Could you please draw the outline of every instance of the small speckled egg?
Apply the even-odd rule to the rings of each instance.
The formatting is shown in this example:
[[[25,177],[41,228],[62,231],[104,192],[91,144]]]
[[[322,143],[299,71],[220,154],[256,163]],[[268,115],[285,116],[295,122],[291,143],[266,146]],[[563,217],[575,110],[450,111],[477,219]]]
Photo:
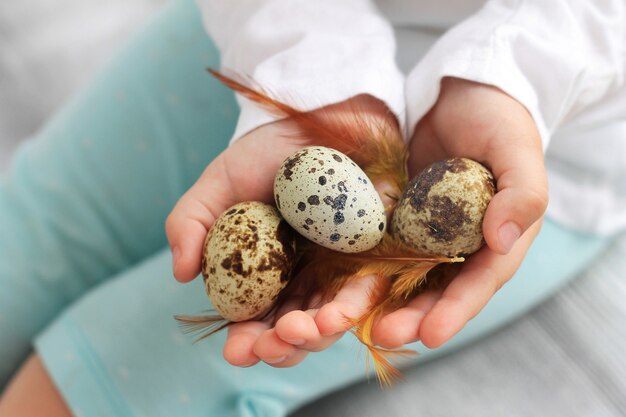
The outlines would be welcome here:
[[[393,234],[406,244],[421,252],[439,256],[466,256],[478,250],[484,243],[482,231],[482,223],[487,206],[495,191],[494,178],[490,171],[480,164],[472,160],[464,158],[451,158],[431,165],[410,181],[395,210],[392,221]]]
[[[268,310],[287,283],[295,261],[295,233],[283,219],[274,207],[260,202],[244,202],[231,207],[216,220],[209,232],[205,241],[202,260],[202,270],[206,291],[216,311],[224,318],[231,321],[241,321],[253,318]]]
[[[307,147],[295,153],[284,162],[277,173],[274,184],[274,192],[276,204],[282,215],[293,228],[305,237],[322,246],[342,252],[350,253],[361,252],[372,248],[378,244],[385,233],[386,219],[384,207],[378,194],[365,173],[347,156],[335,150],[324,147]]]

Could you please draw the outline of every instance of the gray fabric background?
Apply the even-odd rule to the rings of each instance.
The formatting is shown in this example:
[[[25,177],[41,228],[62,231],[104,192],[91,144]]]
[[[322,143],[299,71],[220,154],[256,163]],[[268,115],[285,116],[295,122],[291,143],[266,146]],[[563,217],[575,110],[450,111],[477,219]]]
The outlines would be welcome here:
[[[295,413],[295,417],[332,416],[342,417],[371,416],[401,417],[410,416],[537,416],[616,417],[626,415],[626,236],[623,236],[593,265],[574,282],[549,301],[505,329],[461,351],[406,372],[406,381],[382,393],[375,382],[363,383],[332,395],[305,407]],[[4,0],[0,5],[0,172],[6,170],[15,145],[31,135],[106,62],[113,52],[164,0],[112,0],[105,2],[90,0]]]

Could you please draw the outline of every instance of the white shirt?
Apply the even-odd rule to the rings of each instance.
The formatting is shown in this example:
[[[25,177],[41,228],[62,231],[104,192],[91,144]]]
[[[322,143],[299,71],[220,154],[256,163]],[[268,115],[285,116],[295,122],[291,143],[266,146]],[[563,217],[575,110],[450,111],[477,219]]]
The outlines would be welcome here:
[[[453,76],[497,86],[523,104],[533,117],[543,140],[550,187],[549,216],[571,228],[594,233],[612,234],[626,229],[626,4],[623,0],[493,0],[488,2],[460,0],[429,1],[392,0],[373,2],[365,0],[198,0],[207,30],[221,51],[222,66],[247,75],[280,98],[306,110],[345,100],[364,92],[382,100],[396,115],[410,137],[415,125],[436,101],[441,77]],[[243,98],[238,97],[241,113],[233,140],[276,117]]]

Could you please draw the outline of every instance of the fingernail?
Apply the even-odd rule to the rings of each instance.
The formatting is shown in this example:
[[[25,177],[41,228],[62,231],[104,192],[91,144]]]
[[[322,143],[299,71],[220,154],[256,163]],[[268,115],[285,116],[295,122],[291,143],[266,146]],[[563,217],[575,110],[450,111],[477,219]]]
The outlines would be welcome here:
[[[179,260],[181,255],[181,251],[179,247],[177,246],[173,248],[172,253],[172,266],[174,274],[175,274],[178,261]]]
[[[512,222],[507,222],[500,227],[498,231],[498,235],[501,243],[507,254],[512,249],[515,243],[521,235],[521,230],[518,225]]]
[[[288,357],[286,356],[287,355],[276,358],[267,359],[263,360],[268,364],[277,364],[282,362]]]

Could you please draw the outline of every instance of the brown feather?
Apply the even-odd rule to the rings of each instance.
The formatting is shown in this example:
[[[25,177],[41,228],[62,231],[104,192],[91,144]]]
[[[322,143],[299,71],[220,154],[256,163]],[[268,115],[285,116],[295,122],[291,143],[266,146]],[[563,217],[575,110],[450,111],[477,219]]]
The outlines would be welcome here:
[[[371,112],[352,102],[340,112],[332,109],[322,108],[312,111],[303,111],[272,97],[270,92],[258,86],[252,87],[245,85],[244,82],[252,84],[252,81],[238,81],[238,75],[227,76],[213,69],[208,69],[210,73],[225,85],[277,115],[291,118],[299,127],[298,135],[309,139],[314,138],[315,144],[329,147],[339,150],[352,158],[364,171],[373,182],[386,181],[393,187],[391,198],[398,200],[408,181],[407,162],[408,154],[401,131],[397,123],[390,123],[371,116]]]
[[[195,334],[199,336],[194,342],[194,343],[204,339],[221,330],[227,327],[232,323],[221,316],[217,315],[192,316],[186,315],[177,315],[174,316],[184,333],[189,334]]]

